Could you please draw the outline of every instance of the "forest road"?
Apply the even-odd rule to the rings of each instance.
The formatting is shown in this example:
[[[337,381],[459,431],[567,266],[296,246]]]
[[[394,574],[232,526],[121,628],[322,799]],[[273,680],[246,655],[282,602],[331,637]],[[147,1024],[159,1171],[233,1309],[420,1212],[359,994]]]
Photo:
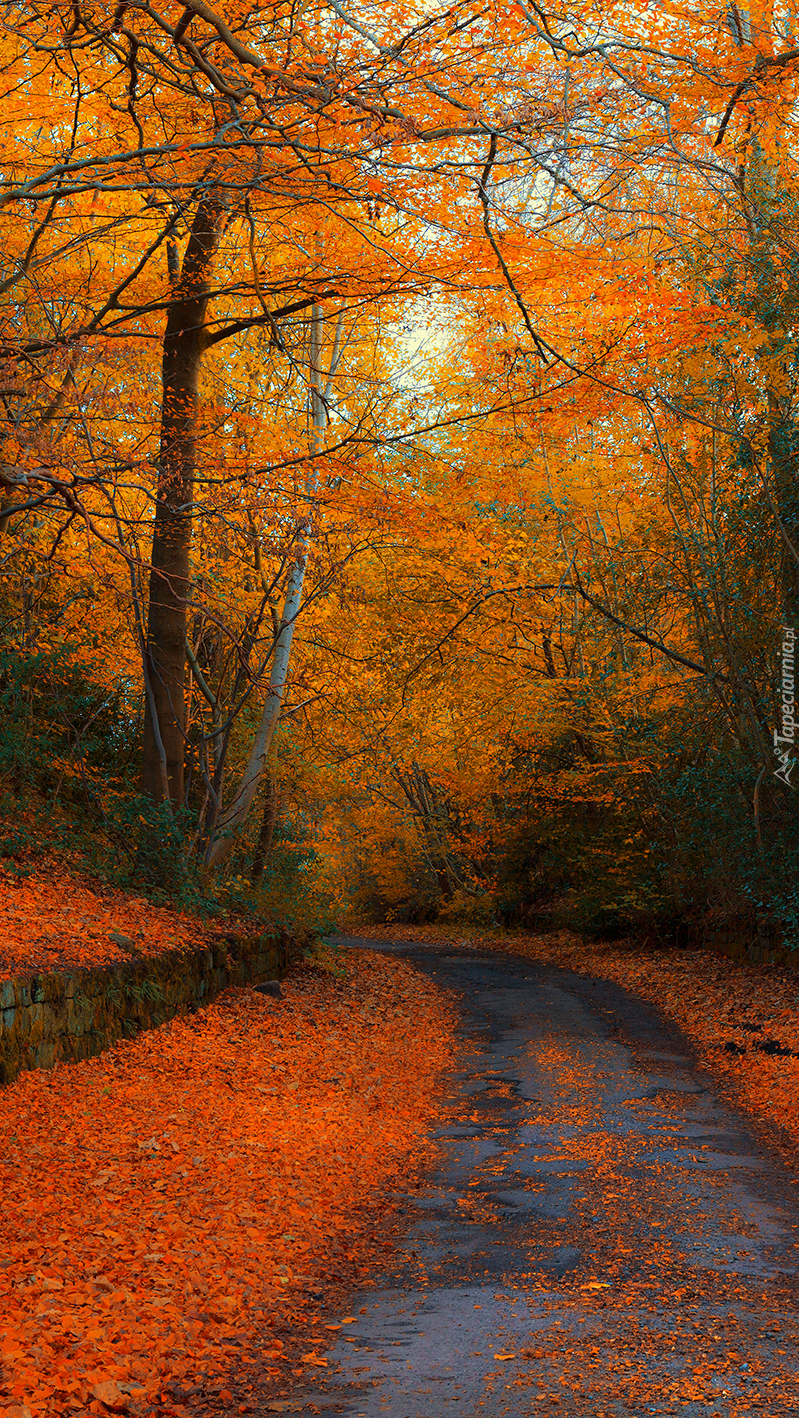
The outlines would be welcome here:
[[[627,1418],[655,1414],[730,1418],[751,1413],[773,1418],[798,1411],[797,1181],[755,1140],[743,1116],[713,1096],[712,1081],[697,1068],[685,1040],[653,1009],[616,986],[500,953],[346,939],[339,943],[396,953],[457,996],[467,1053],[448,1100],[440,1162],[422,1193],[401,1199],[406,1225],[398,1264],[348,1302],[357,1322],[341,1329],[313,1391],[296,1395],[305,1411],[359,1418],[494,1418],[507,1414]]]

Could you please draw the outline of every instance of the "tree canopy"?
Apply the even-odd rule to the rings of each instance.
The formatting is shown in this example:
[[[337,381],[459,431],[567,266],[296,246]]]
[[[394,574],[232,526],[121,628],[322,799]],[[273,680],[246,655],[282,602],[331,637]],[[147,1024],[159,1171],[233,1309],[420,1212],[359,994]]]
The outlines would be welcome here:
[[[381,914],[675,931],[740,928],[794,941],[793,638],[799,599],[796,460],[797,172],[794,16],[785,6],[707,15],[676,5],[569,7],[326,3],[188,4],[163,13],[143,0],[6,6],[1,36],[6,155],[0,176],[2,646],[4,788],[53,820],[88,823],[119,872],[240,893],[276,913],[305,895]]]

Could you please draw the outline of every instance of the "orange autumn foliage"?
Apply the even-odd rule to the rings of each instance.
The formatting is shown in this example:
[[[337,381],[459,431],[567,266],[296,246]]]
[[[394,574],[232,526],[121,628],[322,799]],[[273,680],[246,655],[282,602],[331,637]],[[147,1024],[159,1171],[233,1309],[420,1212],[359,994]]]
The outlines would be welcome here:
[[[109,819],[134,784],[144,718],[152,718],[145,792],[163,796],[162,768],[185,809],[187,859],[211,861],[274,689],[275,636],[297,537],[308,563],[274,751],[316,815],[308,833],[340,881],[357,875],[337,846],[362,836],[380,902],[401,906],[425,867],[430,887],[420,909],[504,900],[489,878],[523,802],[534,820],[564,802],[583,819],[619,816],[594,864],[606,882],[619,841],[630,849],[601,909],[668,913],[650,868],[651,841],[670,804],[650,801],[697,719],[696,683],[711,697],[695,750],[741,756],[736,825],[743,843],[789,817],[784,802],[753,802],[773,723],[773,653],[759,650],[773,630],[781,543],[771,519],[752,576],[744,573],[764,492],[741,468],[772,457],[790,390],[795,234],[794,66],[781,17],[767,10],[736,33],[721,14],[611,10],[599,45],[592,7],[574,6],[563,34],[524,7],[470,6],[433,16],[422,6],[392,3],[377,20],[359,5],[224,5],[169,19],[132,4],[120,30],[114,7],[97,0],[88,44],[82,14],[52,3],[31,19],[11,5],[4,40],[9,145],[0,216],[9,268],[0,315],[7,420],[2,525],[9,552],[0,589],[11,662],[80,654],[115,701],[110,755],[83,751],[101,704],[70,717],[54,690],[39,716],[63,728],[36,783],[43,796]],[[167,519],[162,378],[165,330],[202,330],[188,397],[184,483],[172,512],[183,528],[168,662],[159,674],[160,628],[145,627],[155,499]],[[177,319],[181,272],[205,184],[211,205],[198,325]],[[243,809],[236,872],[249,870],[268,791]],[[218,83],[238,93],[238,136],[215,120]],[[320,369],[331,372],[311,446],[308,422]],[[722,741],[713,716],[719,674],[729,679]],[[431,812],[408,806],[411,774],[428,786]],[[282,124],[303,151],[264,136],[262,124]],[[638,778],[650,794],[631,823],[626,815]],[[679,841],[669,879],[696,856]],[[738,498],[749,502],[743,528],[727,523]],[[177,72],[158,46],[166,35],[181,56]]]
[[[301,1334],[310,1321],[314,1278],[349,1280],[365,1269],[379,1241],[392,1187],[406,1182],[426,1153],[423,1135],[436,1113],[435,1082],[453,1054],[451,1009],[439,992],[403,962],[359,953],[344,975],[310,967],[289,979],[284,1000],[271,1000],[245,989],[233,990],[193,1018],[176,1021],[88,1062],[25,1075],[0,1096],[0,1124],[5,1172],[0,1277],[0,1351],[3,1367],[0,1414],[26,1406],[34,1418],[107,1412],[106,1400],[133,1413],[188,1413],[182,1389],[199,1384],[207,1395],[228,1395],[256,1348],[273,1377],[319,1362],[306,1340],[298,1367],[284,1325]]]
[[[62,862],[52,860],[49,873],[40,867],[35,876],[20,878],[0,868],[0,979],[35,973],[99,965],[198,946],[212,934],[213,927],[185,913],[153,905],[144,897],[135,897],[110,886],[67,873]]]

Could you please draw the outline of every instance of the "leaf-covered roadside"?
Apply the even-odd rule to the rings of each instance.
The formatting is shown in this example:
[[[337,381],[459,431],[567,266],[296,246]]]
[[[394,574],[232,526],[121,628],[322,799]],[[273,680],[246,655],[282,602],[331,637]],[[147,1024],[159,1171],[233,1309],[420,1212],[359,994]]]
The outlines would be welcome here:
[[[35,875],[22,878],[0,868],[0,978],[103,964],[195,946],[210,938],[212,927],[195,916],[152,904],[146,897],[134,897],[119,889],[83,878],[54,858],[49,863],[39,864]]]
[[[611,980],[660,1007],[695,1045],[703,1064],[751,1115],[771,1128],[771,1141],[780,1146],[789,1164],[795,1166],[799,1134],[799,974],[786,966],[738,963],[711,951],[640,947],[626,943],[583,940],[567,934],[540,936],[409,925],[374,925],[361,922],[347,929],[376,939],[451,942],[459,945],[507,951],[589,976]]]
[[[5,1166],[0,1269],[0,1413],[45,1418],[113,1411],[180,1415],[208,1405],[248,1412],[256,1383],[320,1366],[321,1319],[314,1314],[315,1290],[365,1273],[384,1239],[392,1185],[407,1178],[424,1154],[422,1136],[436,1112],[435,1084],[454,1047],[452,1010],[442,994],[401,961],[358,953],[347,970],[303,967],[284,986],[285,998],[275,1000],[245,989],[233,990],[198,1015],[173,1022],[88,1062],[24,1075],[0,1096],[0,1134]]]

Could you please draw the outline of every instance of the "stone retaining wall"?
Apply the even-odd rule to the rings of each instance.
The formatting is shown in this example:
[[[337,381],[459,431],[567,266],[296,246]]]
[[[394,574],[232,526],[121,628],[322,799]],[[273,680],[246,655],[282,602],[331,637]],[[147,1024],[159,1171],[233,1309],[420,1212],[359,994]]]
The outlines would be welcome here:
[[[10,1083],[22,1070],[51,1067],[58,1061],[73,1061],[94,1056],[112,1044],[208,1004],[229,986],[251,984],[280,977],[301,952],[303,943],[282,933],[258,938],[230,936],[186,952],[173,952],[69,972],[41,974],[0,982],[0,1084]]]

